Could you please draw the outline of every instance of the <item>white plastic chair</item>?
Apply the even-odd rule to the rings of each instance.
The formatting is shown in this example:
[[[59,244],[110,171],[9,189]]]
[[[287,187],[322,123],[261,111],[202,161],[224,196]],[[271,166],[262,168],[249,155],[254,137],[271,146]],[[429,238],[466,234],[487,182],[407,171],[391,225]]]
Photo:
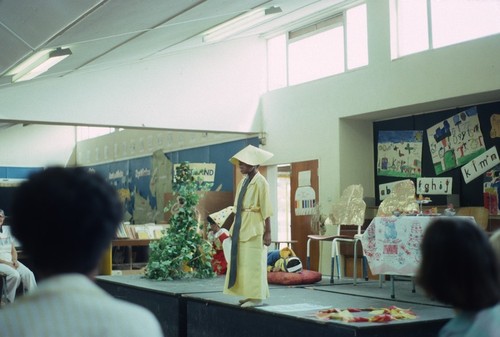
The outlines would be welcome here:
[[[337,261],[337,272],[339,279],[341,276],[341,272],[339,260],[339,248],[338,244],[341,242],[352,242],[354,246],[353,278],[355,286],[357,283],[357,244],[361,239],[361,228],[364,223],[364,219],[366,208],[366,204],[363,199],[363,187],[360,185],[349,185],[344,191],[339,202],[333,205],[332,214],[334,219],[333,223],[337,225],[337,231],[336,235],[324,236],[326,235],[308,235],[307,248],[307,266],[309,269],[310,263],[310,243],[312,240],[321,241],[332,241],[331,264],[331,274],[330,283],[334,283],[334,279],[335,261]],[[357,225],[357,231],[353,236],[349,235],[341,234],[342,227]],[[365,272],[367,268],[363,268],[365,278],[367,278]],[[326,220],[332,223],[330,218]]]

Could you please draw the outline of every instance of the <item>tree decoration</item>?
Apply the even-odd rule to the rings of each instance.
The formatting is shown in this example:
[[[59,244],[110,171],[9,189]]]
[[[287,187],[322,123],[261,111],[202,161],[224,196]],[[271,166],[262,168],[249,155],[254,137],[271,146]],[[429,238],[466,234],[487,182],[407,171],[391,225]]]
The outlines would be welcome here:
[[[196,207],[202,194],[210,189],[212,184],[204,183],[202,179],[196,177],[196,173],[191,170],[188,162],[184,162],[177,166],[173,184],[174,194],[178,198],[165,207],[164,212],[170,211],[171,215],[166,235],[150,244],[150,252],[149,259],[145,274],[146,278],[160,280],[171,280],[189,278],[207,278],[216,276],[211,266],[212,252],[212,244],[204,239],[201,233],[201,225],[198,220],[199,214]]]

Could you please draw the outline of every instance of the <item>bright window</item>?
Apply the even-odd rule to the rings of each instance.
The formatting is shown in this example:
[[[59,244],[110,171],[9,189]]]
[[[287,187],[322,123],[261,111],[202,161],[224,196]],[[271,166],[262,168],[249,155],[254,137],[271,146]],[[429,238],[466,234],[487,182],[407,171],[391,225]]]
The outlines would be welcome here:
[[[307,38],[301,39],[296,42],[290,43],[288,47],[289,85],[297,84],[344,72],[344,32],[343,27],[337,27],[314,35]]]
[[[268,89],[270,90],[306,82],[345,72],[348,69],[352,69],[368,65],[367,18],[366,5],[362,4],[313,23],[294,30],[268,40]]]
[[[268,55],[268,90],[272,90],[284,87],[286,87],[287,80],[286,43],[287,43],[285,34],[283,34],[278,36],[267,41]]]
[[[494,34],[500,33],[500,0],[495,0],[432,0],[431,4],[433,40],[433,47],[437,48]]]
[[[391,5],[391,54],[393,59],[425,50],[447,46],[475,39],[486,36],[500,33],[500,0],[392,0]]]
[[[347,68],[352,69],[368,65],[368,38],[366,5],[361,5],[346,11],[346,20],[347,56]]]
[[[418,0],[396,0],[391,8],[391,53],[392,59],[429,49],[427,9],[426,0],[422,1]]]

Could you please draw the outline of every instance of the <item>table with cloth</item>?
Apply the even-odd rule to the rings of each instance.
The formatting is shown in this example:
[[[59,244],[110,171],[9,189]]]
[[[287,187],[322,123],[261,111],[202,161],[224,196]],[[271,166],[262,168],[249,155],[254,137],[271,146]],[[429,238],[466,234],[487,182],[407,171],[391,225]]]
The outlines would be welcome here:
[[[394,298],[394,275],[408,276],[413,277],[417,272],[421,259],[420,246],[424,232],[426,228],[436,216],[391,216],[387,217],[374,217],[371,222],[363,234],[361,240],[364,255],[365,255],[372,274],[387,275],[391,275],[392,291],[391,297]],[[465,218],[475,222],[473,217],[455,217],[458,218]]]
[[[412,276],[416,273],[421,260],[420,245],[424,231],[429,224],[436,216],[392,216],[388,217],[375,217],[371,222],[363,234],[361,240],[364,254],[366,257],[372,274],[384,274]],[[458,218],[465,218],[474,221],[474,217],[455,217]]]

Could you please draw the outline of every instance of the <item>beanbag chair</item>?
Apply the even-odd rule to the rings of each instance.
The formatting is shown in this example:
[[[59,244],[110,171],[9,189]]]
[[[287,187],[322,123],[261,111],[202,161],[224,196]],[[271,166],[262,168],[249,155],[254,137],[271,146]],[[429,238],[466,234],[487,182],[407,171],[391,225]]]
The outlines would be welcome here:
[[[269,284],[289,285],[294,285],[309,284],[316,283],[322,279],[322,274],[316,271],[306,270],[304,269],[300,272],[295,273],[291,272],[280,272],[282,271],[274,272],[268,272],[267,278]]]

